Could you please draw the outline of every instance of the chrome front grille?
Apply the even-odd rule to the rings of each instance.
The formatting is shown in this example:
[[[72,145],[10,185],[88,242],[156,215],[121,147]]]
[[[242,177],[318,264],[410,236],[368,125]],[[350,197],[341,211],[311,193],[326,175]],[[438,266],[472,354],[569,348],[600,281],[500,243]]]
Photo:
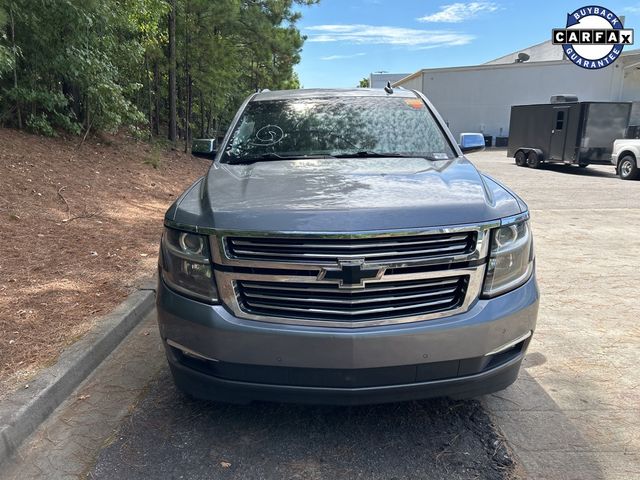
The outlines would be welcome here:
[[[358,290],[348,290],[339,288],[337,284],[241,281],[237,282],[238,298],[242,309],[253,314],[269,317],[283,317],[351,322],[368,321],[374,319],[383,319],[421,315],[444,311],[460,306],[464,299],[469,276],[457,276],[453,277],[389,282],[371,283]]]
[[[476,247],[476,232],[458,232],[441,234],[362,238],[251,237],[226,237],[225,242],[226,252],[231,259],[298,263],[334,264],[337,259],[362,259],[366,262],[393,262],[437,258],[468,254]]]
[[[298,325],[352,328],[432,320],[465,312],[478,299],[484,278],[488,251],[490,230],[499,224],[494,222],[480,225],[436,228],[416,231],[360,232],[350,234],[283,232],[272,233],[216,231],[210,238],[220,298],[234,316],[255,321]]]

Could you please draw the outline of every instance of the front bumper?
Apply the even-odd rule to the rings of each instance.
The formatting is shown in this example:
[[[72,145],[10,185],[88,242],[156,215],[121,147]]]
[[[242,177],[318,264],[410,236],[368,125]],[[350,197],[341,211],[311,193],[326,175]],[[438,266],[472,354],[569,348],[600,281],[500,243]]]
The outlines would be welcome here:
[[[157,297],[158,322],[172,372],[178,387],[196,397],[244,403],[253,400],[286,401],[310,403],[353,404],[399,401],[438,396],[471,397],[503,389],[515,380],[536,322],[539,296],[534,275],[528,282],[518,289],[490,300],[479,300],[465,313],[440,319],[413,323],[351,329],[299,326],[260,322],[237,318],[220,305],[208,305],[187,298],[169,289],[160,280]],[[510,345],[499,353],[488,355],[506,345]],[[515,346],[508,344],[522,338]]]

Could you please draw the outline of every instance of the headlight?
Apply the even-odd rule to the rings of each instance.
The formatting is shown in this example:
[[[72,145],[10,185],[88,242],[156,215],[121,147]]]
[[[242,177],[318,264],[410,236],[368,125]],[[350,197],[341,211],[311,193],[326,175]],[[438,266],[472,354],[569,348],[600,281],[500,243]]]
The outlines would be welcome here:
[[[162,278],[169,287],[188,296],[211,303],[217,301],[218,297],[213,272],[207,237],[201,235],[165,228],[162,243],[160,262]]]
[[[492,297],[516,288],[525,283],[532,274],[534,266],[534,256],[531,229],[528,220],[525,220],[501,226],[491,232],[491,251],[483,291],[484,297]]]

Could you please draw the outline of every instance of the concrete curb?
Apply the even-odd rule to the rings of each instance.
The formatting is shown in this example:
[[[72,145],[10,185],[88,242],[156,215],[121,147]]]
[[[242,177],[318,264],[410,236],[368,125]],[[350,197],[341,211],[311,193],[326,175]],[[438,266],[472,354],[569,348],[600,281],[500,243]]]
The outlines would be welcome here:
[[[95,369],[121,342],[128,334],[153,308],[155,301],[155,285],[150,282],[132,294],[114,310],[103,318],[97,327],[92,330],[83,338],[66,349],[60,356],[56,364],[42,371],[33,381],[29,382],[29,388],[18,390],[0,403],[0,465],[11,456],[20,445]]]

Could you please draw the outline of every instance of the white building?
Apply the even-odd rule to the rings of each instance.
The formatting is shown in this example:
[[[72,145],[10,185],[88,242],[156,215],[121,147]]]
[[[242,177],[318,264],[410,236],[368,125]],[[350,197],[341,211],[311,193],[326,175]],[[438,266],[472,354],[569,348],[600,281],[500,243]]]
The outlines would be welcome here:
[[[371,73],[369,77],[369,84],[370,88],[384,88],[387,84],[389,82],[393,83],[406,77],[410,74],[408,73],[392,73],[380,72],[378,73]]]
[[[553,94],[576,94],[580,101],[640,101],[640,50],[627,51],[611,66],[597,70],[587,70],[579,67],[564,58],[562,47],[549,41],[504,56],[481,65],[449,68],[423,69],[397,81],[393,85],[424,92],[448,124],[456,138],[463,132],[480,132],[493,137],[507,137],[509,132],[510,106],[522,104],[548,103]],[[631,124],[640,124],[640,108],[633,108]]]

